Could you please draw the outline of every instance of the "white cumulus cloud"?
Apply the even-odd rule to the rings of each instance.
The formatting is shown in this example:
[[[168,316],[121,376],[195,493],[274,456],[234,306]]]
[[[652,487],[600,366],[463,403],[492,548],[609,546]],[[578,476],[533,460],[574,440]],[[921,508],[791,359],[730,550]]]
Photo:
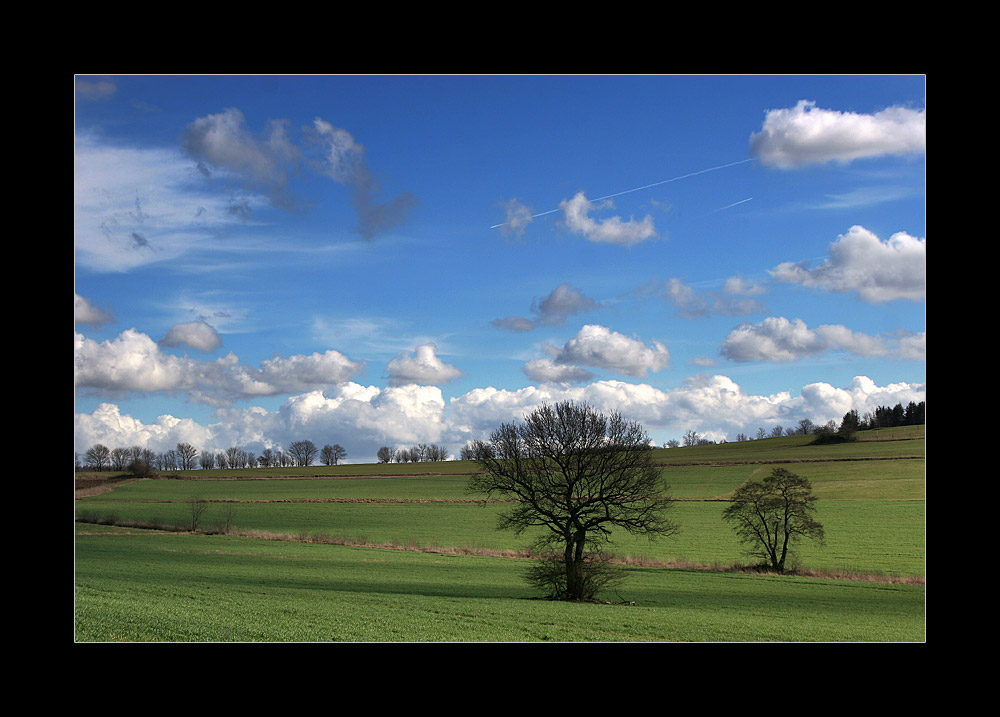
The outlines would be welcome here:
[[[400,386],[408,384],[435,385],[445,384],[461,376],[462,372],[454,366],[445,363],[436,355],[436,346],[432,343],[417,346],[413,355],[406,352],[401,352],[388,363],[387,369],[390,386]]]
[[[792,426],[805,417],[817,424],[840,419],[851,408],[864,414],[878,407],[925,400],[925,385],[901,383],[879,386],[866,376],[857,376],[845,388],[817,382],[803,387],[798,397],[786,391],[768,395],[751,394],[724,375],[700,375],[686,379],[681,386],[667,390],[619,381],[600,381],[584,386],[553,384],[508,390],[490,387],[474,389],[446,403],[438,387],[413,385],[382,388],[347,382],[290,397],[278,410],[225,408],[216,411],[216,422],[206,426],[166,415],[149,425],[122,413],[114,403],[101,403],[92,413],[75,415],[74,449],[81,454],[97,442],[109,447],[141,445],[160,452],[174,448],[178,442],[189,442],[200,451],[220,451],[234,445],[258,453],[265,448],[287,447],[292,441],[308,439],[319,445],[336,441],[347,448],[349,461],[372,462],[379,445],[406,446],[421,443],[441,443],[456,453],[468,440],[485,437],[503,422],[518,421],[541,404],[569,400],[590,403],[603,412],[619,411],[626,417],[640,422],[649,432],[678,438],[689,430],[718,439],[775,425]]]
[[[103,324],[115,321],[115,313],[110,309],[103,309],[94,305],[87,299],[75,293],[74,316],[75,323],[91,326],[99,326]]]
[[[823,325],[811,330],[802,319],[790,320],[784,317],[768,317],[756,324],[744,323],[739,325],[726,337],[720,351],[724,357],[737,362],[765,361],[776,362],[790,362],[804,359],[829,351],[840,351],[861,357],[886,356],[916,360],[923,360],[924,333],[900,331],[890,334],[875,336],[854,331],[842,325]]]
[[[898,232],[883,242],[878,236],[861,226],[856,225],[829,245],[829,259],[816,267],[788,262],[779,265],[769,272],[775,280],[841,293],[856,292],[865,302],[878,303],[899,299],[917,301],[925,299],[926,283],[926,239],[914,237],[904,232]]]
[[[232,352],[214,361],[204,361],[167,354],[147,335],[130,328],[114,339],[98,342],[76,333],[74,349],[75,369],[74,378],[76,387],[98,392],[187,393],[192,400],[212,405],[227,405],[237,400],[257,396],[272,396],[324,387],[351,379],[363,369],[364,363],[352,361],[342,354],[333,350],[306,355],[279,357],[261,362],[260,368],[243,365]]]
[[[630,246],[655,237],[656,233],[652,217],[648,215],[641,220],[623,220],[617,216],[597,221],[589,216],[592,210],[610,206],[609,201],[598,204],[590,202],[583,192],[578,192],[572,199],[561,202],[559,208],[564,212],[564,224],[572,232],[581,235],[591,242],[608,243]]]
[[[889,155],[905,155],[925,152],[926,136],[925,112],[904,107],[890,107],[873,114],[846,112],[817,108],[815,102],[802,100],[793,108],[768,110],[761,131],[750,135],[750,150],[763,164],[785,169],[789,169],[811,164],[831,162],[849,162],[856,159]]]
[[[560,364],[576,364],[609,369],[629,376],[642,377],[650,371],[656,372],[669,367],[670,354],[665,345],[658,341],[653,341],[650,346],[600,325],[584,325],[574,338],[569,341],[558,351],[554,361]]]

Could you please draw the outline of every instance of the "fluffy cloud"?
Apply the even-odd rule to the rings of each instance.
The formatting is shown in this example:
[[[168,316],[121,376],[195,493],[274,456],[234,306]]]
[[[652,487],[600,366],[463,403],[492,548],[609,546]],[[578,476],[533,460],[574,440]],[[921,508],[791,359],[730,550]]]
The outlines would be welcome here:
[[[577,364],[608,369],[633,377],[643,377],[650,371],[656,372],[669,367],[670,353],[660,341],[653,341],[651,347],[600,325],[585,325],[578,333],[559,350],[554,360],[557,364]]]
[[[89,300],[75,293],[74,314],[74,323],[92,326],[98,326],[115,321],[115,315],[112,309],[102,309],[93,305]]]
[[[78,454],[97,442],[110,447],[140,445],[161,452],[174,448],[178,442],[188,442],[200,451],[218,452],[234,445],[259,454],[265,448],[287,448],[293,441],[308,439],[320,445],[335,441],[347,447],[350,456],[361,462],[373,461],[379,446],[440,442],[445,438],[452,438],[445,420],[445,402],[439,388],[414,385],[384,388],[345,382],[327,389],[311,391],[290,397],[277,411],[268,411],[260,407],[219,409],[216,413],[217,422],[206,426],[168,416],[160,416],[154,424],[145,424],[122,413],[113,403],[101,403],[92,414],[76,414],[75,419],[75,444]]]
[[[605,413],[615,410],[640,423],[652,434],[678,438],[689,429],[716,440],[774,425],[792,426],[805,417],[818,424],[840,419],[851,408],[865,414],[880,405],[925,401],[925,385],[900,383],[881,387],[865,376],[855,377],[848,386],[839,388],[823,383],[808,384],[797,397],[785,392],[769,395],[750,395],[727,376],[705,375],[688,378],[681,386],[668,390],[618,381],[599,381],[583,387],[553,384],[510,390],[477,388],[446,403],[437,387],[412,385],[382,388],[348,382],[290,397],[276,412],[258,407],[218,409],[217,422],[207,426],[162,415],[152,424],[145,424],[121,412],[113,403],[101,403],[93,413],[75,416],[75,450],[80,454],[97,442],[111,447],[141,445],[161,453],[185,441],[202,450],[220,451],[234,445],[258,453],[265,448],[287,447],[294,440],[309,439],[320,445],[334,440],[347,448],[351,462],[372,462],[380,445],[402,446],[436,442],[457,450],[469,440],[485,437],[502,422],[518,421],[541,404],[565,400],[586,401]]]
[[[253,371],[249,373],[258,382],[262,381],[269,386],[268,396],[307,390],[339,383],[354,377],[363,369],[365,363],[352,361],[338,351],[328,350],[322,353],[316,352],[309,355],[296,355],[285,358],[279,357],[262,361],[259,372]]]
[[[167,415],[159,416],[153,424],[145,424],[129,415],[122,415],[118,406],[111,403],[101,403],[91,414],[76,414],[74,421],[75,450],[82,455],[92,445],[101,444],[110,448],[138,446],[161,452],[174,448],[178,443],[185,442],[198,447],[218,446],[220,450],[233,444],[224,445],[224,441],[215,443],[215,428],[201,425],[190,419],[180,419]]]
[[[921,153],[925,152],[926,128],[924,111],[900,107],[891,107],[873,114],[841,112],[816,108],[815,102],[801,100],[794,108],[769,110],[760,132],[750,135],[750,151],[764,164],[784,169],[788,169],[810,164],[834,161],[847,162],[860,158]]]
[[[776,280],[834,292],[857,292],[861,299],[871,303],[877,303],[900,299],[917,301],[925,299],[926,277],[926,249],[925,239],[913,237],[904,232],[893,234],[885,243],[867,229],[856,225],[829,245],[829,259],[816,267],[788,262],[779,265],[769,272]]]
[[[387,369],[390,386],[400,386],[408,384],[441,385],[449,382],[461,376],[462,372],[454,366],[444,363],[436,354],[436,346],[432,343],[417,346],[413,356],[406,352],[401,352],[388,363]]]
[[[222,340],[215,328],[203,321],[194,321],[174,325],[159,343],[164,346],[171,347],[188,346],[204,352],[210,352],[222,345]]]
[[[412,385],[383,388],[347,382],[323,391],[318,390],[289,398],[278,411],[280,435],[284,441],[296,440],[294,435],[350,437],[350,441],[335,439],[345,446],[351,445],[356,454],[360,450],[359,444],[369,446],[372,457],[379,446],[441,441],[445,429],[445,402],[439,387]]]
[[[453,436],[479,438],[485,436],[502,422],[516,421],[542,404],[566,400],[586,401],[604,412],[616,410],[628,418],[638,421],[651,433],[679,437],[689,429],[716,440],[735,437],[737,433],[755,431],[758,427],[792,426],[805,417],[818,424],[840,419],[852,408],[863,414],[878,406],[926,400],[923,384],[894,384],[879,388],[867,377],[856,377],[846,388],[835,388],[827,384],[811,384],[803,388],[800,397],[785,391],[769,395],[748,394],[728,376],[707,374],[689,377],[677,389],[661,390],[648,385],[614,381],[600,381],[584,386],[555,385],[531,386],[512,391],[492,388],[476,389],[451,400],[450,417]]]
[[[107,392],[166,393],[187,393],[192,400],[212,405],[227,405],[237,400],[257,396],[271,396],[314,389],[345,381],[357,375],[364,367],[363,363],[353,361],[336,351],[271,359],[262,362],[259,368],[239,364],[238,358],[232,353],[211,362],[175,356],[164,352],[149,336],[130,328],[114,339],[99,343],[75,333],[75,385],[80,388]]]
[[[876,337],[851,330],[841,325],[822,325],[814,330],[809,328],[802,319],[789,320],[784,317],[769,317],[757,324],[744,323],[735,328],[726,338],[721,349],[721,354],[728,359],[740,362],[761,361],[788,362],[800,360],[828,351],[842,351],[859,356],[895,356],[899,358],[923,360],[924,333],[899,332],[895,334]]]
[[[608,243],[630,246],[655,237],[656,233],[652,218],[649,214],[640,221],[634,220],[624,221],[618,216],[600,220],[592,219],[588,214],[593,210],[611,206],[609,202],[596,204],[589,201],[583,192],[578,192],[572,199],[561,202],[558,208],[563,211],[565,226],[572,232],[581,235],[591,242]]]
[[[562,283],[551,292],[540,300],[533,299],[530,309],[538,318],[532,319],[524,317],[511,316],[493,321],[492,326],[512,331],[529,331],[542,326],[562,326],[568,316],[597,308],[597,303],[592,299],[586,296],[568,283]]]

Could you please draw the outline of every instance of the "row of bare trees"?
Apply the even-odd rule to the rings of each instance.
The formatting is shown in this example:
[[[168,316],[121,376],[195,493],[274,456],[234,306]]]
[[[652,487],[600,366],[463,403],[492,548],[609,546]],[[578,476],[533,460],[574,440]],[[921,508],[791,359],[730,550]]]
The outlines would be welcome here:
[[[377,458],[380,463],[387,463],[428,462],[445,461],[449,459],[449,453],[447,448],[434,444],[419,444],[409,448],[396,448],[389,446],[380,447],[377,452]]]
[[[194,467],[194,461],[197,451],[188,443],[179,443],[176,448],[162,453],[157,453],[149,449],[138,446],[109,448],[101,444],[97,444],[89,448],[84,455],[85,465],[92,470],[101,471],[109,470],[116,471],[127,471],[139,473],[147,473],[154,469],[161,470],[188,470]]]
[[[222,451],[199,451],[189,443],[178,443],[174,449],[159,453],[139,446],[109,448],[99,443],[87,449],[83,457],[83,465],[91,471],[125,471],[139,475],[148,474],[155,470],[162,471],[191,470],[197,467],[204,469],[235,469],[259,467],[311,466],[318,455],[323,465],[336,465],[347,456],[347,451],[339,444],[325,445],[319,450],[312,441],[305,440],[292,443],[287,450],[267,448],[258,455],[235,446]],[[78,456],[77,467],[81,467]]]

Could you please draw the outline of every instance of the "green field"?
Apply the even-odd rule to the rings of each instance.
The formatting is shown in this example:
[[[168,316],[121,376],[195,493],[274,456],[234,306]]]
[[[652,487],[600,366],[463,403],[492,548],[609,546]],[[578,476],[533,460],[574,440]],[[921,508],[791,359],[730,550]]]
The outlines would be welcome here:
[[[924,637],[924,437],[882,430],[882,438],[908,438],[811,447],[800,437],[658,451],[664,481],[669,484],[679,536],[655,542],[617,534],[611,551],[628,562],[628,579],[616,594],[601,597],[613,604],[567,604],[535,599],[521,577],[525,559],[491,556],[522,549],[530,540],[494,530],[501,504],[477,502],[464,490],[472,464],[461,462],[323,467],[230,473],[195,471],[196,479],[139,480],[76,501],[76,640],[81,641],[468,641],[922,641]],[[696,568],[728,567],[746,559],[730,528],[720,519],[726,496],[747,479],[779,465],[811,479],[828,540],[823,547],[803,543],[796,557],[806,576],[766,575]],[[139,529],[133,526],[191,527],[193,500],[204,501],[199,531],[221,532],[228,521],[229,535]],[[392,546],[396,549],[327,544],[319,541]],[[825,577],[848,573],[858,579]]]

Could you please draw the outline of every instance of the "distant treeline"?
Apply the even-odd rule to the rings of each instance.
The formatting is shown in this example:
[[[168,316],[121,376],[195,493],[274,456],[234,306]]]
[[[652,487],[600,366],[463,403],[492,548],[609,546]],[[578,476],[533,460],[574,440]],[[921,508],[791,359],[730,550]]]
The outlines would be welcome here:
[[[318,455],[323,465],[335,465],[348,454],[340,444],[328,444],[319,449],[309,439],[292,443],[287,450],[266,448],[258,455],[235,446],[223,451],[199,451],[188,443],[178,443],[176,448],[160,453],[139,446],[110,448],[98,443],[85,451],[83,467],[76,455],[76,467],[96,471],[112,470],[142,476],[157,471],[191,470],[199,467],[203,469],[234,469],[262,467],[310,466]],[[856,410],[848,411],[839,425],[833,420],[824,425],[817,425],[805,418],[792,427],[775,426],[769,431],[761,427],[753,437],[743,433],[737,434],[736,441],[743,441],[784,436],[816,434],[820,440],[853,440],[855,432],[873,429],[925,424],[925,401],[917,403],[911,401],[905,407],[899,402],[894,407],[880,406],[862,416]],[[450,453],[445,447],[434,444],[420,444],[408,448],[380,447],[376,456],[380,463],[432,462],[449,460]],[[668,448],[684,446],[709,445],[717,443],[691,430],[680,440],[668,440],[663,446]],[[474,459],[476,441],[461,449],[459,458],[465,460]]]
[[[348,454],[340,444],[325,445],[320,450],[311,440],[294,441],[287,450],[280,448],[266,448],[259,455],[235,446],[222,451],[199,451],[189,443],[180,443],[173,449],[160,453],[139,446],[110,448],[99,443],[91,447],[84,454],[84,466],[89,470],[126,472],[139,476],[148,475],[156,471],[171,471],[200,469],[232,469],[303,466],[312,465],[318,455],[323,465],[335,465]],[[76,457],[77,468],[80,468],[80,456]]]
[[[449,459],[449,452],[447,448],[434,444],[419,444],[409,448],[396,448],[389,446],[380,447],[377,452],[377,458],[380,463],[387,463],[428,462],[445,461]]]

